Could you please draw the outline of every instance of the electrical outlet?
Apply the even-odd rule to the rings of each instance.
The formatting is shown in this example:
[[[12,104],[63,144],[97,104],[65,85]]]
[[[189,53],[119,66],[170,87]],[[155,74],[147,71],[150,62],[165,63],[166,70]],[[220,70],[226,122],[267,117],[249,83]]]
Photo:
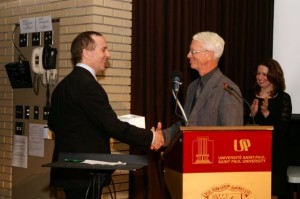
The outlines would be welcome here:
[[[41,44],[41,36],[40,32],[34,32],[36,33],[32,33],[32,46],[40,46]]]
[[[29,119],[30,117],[30,106],[25,106],[24,117],[25,119]]]
[[[24,133],[23,128],[24,130],[24,123],[22,122],[16,122],[15,125],[15,134],[18,135],[23,135]]]
[[[50,112],[50,107],[46,106],[45,106],[43,112],[43,118],[44,120],[48,120]]]
[[[24,34],[20,34],[19,37],[19,47],[27,47],[28,45],[28,36],[25,32]]]
[[[48,84],[52,86],[54,86],[57,81],[57,77],[58,77],[57,73],[57,69],[49,69],[51,70],[46,70],[45,75],[43,75],[42,81],[44,85]]]
[[[39,118],[39,106],[34,106],[34,119],[38,120]]]
[[[23,106],[21,105],[16,105],[15,108],[15,118],[18,119],[23,119],[24,109],[23,111]]]
[[[53,43],[53,32],[51,31],[47,31],[45,32],[44,33],[44,45],[52,45]]]

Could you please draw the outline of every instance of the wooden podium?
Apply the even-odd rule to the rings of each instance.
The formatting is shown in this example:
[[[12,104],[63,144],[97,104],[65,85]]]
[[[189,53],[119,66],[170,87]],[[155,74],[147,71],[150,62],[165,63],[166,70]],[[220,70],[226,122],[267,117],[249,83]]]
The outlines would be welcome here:
[[[272,141],[272,126],[237,126],[215,127],[182,127],[180,132],[168,147],[163,155],[164,178],[171,195],[173,199],[265,199],[271,199],[271,175]]]

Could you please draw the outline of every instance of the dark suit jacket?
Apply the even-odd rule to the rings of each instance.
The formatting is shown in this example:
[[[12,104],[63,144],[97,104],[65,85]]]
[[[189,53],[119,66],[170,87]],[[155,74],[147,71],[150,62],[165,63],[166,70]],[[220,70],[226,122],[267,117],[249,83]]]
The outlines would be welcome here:
[[[72,72],[61,81],[52,93],[51,102],[51,109],[48,124],[49,128],[55,133],[55,146],[53,156],[53,161],[57,161],[59,152],[88,153],[102,153],[106,154],[110,153],[110,139],[111,137],[131,145],[140,147],[149,148],[151,144],[153,136],[151,131],[135,127],[125,122],[120,121],[110,105],[107,94],[103,88],[95,79],[91,73],[85,69],[80,67],[75,67]],[[75,170],[73,171],[60,170],[52,171],[51,180],[52,185],[66,186],[70,184],[70,180],[78,182],[78,184],[83,184],[82,180],[86,182],[90,177],[87,172]]]
[[[226,83],[232,87],[241,95],[241,93],[237,85],[224,75],[222,73],[218,68],[207,82],[196,102],[192,110],[191,108],[193,99],[196,89],[198,82],[198,80],[193,81],[189,86],[187,90],[187,96],[185,101],[184,108],[190,126],[243,126],[243,101],[235,94],[228,91],[224,89],[224,83]],[[173,125],[169,128],[162,130],[165,138],[165,146],[171,141],[175,134],[179,131],[179,127],[183,125],[181,121]]]

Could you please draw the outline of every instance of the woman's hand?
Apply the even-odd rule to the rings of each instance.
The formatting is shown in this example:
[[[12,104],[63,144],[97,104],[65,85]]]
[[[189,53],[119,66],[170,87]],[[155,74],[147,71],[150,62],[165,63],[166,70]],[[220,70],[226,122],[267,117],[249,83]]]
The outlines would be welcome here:
[[[256,113],[257,115],[259,101],[257,100],[259,99],[254,99],[252,103],[250,109],[251,107],[251,115],[250,115],[252,118],[255,117]]]
[[[261,110],[261,111],[263,115],[265,118],[268,117],[269,113],[270,113],[268,109],[268,98],[264,98],[264,100],[261,107],[260,106]]]

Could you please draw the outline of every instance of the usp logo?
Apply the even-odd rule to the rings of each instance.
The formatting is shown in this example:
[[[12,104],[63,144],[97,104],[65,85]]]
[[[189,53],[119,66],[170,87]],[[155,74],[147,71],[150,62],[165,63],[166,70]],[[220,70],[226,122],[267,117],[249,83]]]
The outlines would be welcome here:
[[[249,139],[241,139],[238,141],[239,140],[234,140],[234,151],[240,152],[245,151],[249,151],[250,146],[251,148],[251,143]]]

